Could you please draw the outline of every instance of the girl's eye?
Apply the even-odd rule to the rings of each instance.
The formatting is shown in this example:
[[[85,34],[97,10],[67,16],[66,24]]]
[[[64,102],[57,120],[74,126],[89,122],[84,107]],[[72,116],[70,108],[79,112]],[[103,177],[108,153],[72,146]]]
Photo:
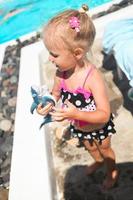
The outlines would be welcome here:
[[[51,52],[50,51],[50,55],[51,55],[55,58],[56,58],[60,55],[55,54]]]

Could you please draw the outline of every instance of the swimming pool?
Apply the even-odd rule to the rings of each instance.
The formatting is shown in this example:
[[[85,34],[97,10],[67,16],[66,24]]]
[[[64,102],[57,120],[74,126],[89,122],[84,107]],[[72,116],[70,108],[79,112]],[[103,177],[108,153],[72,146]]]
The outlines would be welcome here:
[[[90,9],[98,6],[111,1],[112,0],[58,0],[58,3],[57,0],[20,0],[22,1],[16,0],[0,0],[0,44],[13,39],[16,39],[25,34],[30,33],[30,32],[39,30],[42,26],[44,24],[52,17],[57,13],[63,10],[70,8],[76,9],[80,8],[81,5],[85,3],[85,4],[89,5]]]

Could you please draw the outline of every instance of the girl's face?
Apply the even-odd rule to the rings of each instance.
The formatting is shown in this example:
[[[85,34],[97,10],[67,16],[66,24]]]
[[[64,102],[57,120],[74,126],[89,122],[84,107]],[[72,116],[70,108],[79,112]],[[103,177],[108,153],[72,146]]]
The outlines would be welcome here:
[[[67,71],[71,69],[76,67],[76,62],[77,64],[76,58],[73,53],[69,50],[62,47],[63,48],[57,49],[53,48],[52,50],[52,48],[47,50],[49,50],[49,60],[53,63],[55,64],[59,71]]]

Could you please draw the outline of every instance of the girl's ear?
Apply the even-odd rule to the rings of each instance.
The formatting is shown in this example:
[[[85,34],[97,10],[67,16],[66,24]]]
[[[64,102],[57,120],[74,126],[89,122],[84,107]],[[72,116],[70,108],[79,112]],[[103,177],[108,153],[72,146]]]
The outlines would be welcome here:
[[[74,55],[78,60],[82,58],[84,54],[84,52],[82,48],[76,48],[74,51]]]

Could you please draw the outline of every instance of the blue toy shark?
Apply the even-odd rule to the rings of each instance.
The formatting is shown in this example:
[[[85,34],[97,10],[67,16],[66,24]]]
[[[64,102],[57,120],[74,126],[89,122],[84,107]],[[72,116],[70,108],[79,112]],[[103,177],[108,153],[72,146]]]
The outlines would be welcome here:
[[[40,88],[36,86],[31,86],[31,93],[33,100],[33,102],[30,109],[30,112],[33,114],[34,111],[40,103],[42,103],[42,107],[46,106],[48,103],[52,103],[54,106],[56,103],[56,102],[53,96],[49,93],[47,88],[45,84],[44,86],[40,87]],[[50,122],[52,122],[52,119],[50,114],[47,114],[47,115],[43,117],[43,121],[40,126],[40,128],[44,125]]]

